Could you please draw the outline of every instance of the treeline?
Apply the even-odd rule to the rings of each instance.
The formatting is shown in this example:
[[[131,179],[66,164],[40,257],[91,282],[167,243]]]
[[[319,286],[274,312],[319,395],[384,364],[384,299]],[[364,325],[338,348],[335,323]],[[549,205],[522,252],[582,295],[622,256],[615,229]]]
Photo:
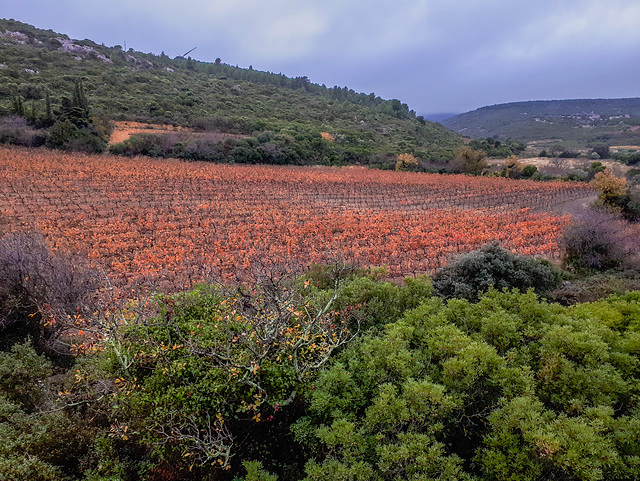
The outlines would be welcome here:
[[[140,133],[108,148],[111,154],[129,156],[145,155],[145,156],[231,163],[269,164],[284,165],[341,165],[356,164],[388,169],[396,168],[397,158],[394,154],[379,152],[372,134],[362,133],[358,135],[339,134],[334,136],[327,132],[300,132],[285,130],[277,132],[268,131],[254,132],[253,136],[241,137],[223,136],[212,131],[205,131],[200,134],[156,134]],[[421,160],[439,165],[438,169],[447,170],[447,159],[453,155],[452,149],[444,148],[436,149],[414,149]],[[221,123],[212,119],[216,125]],[[207,126],[213,122],[206,121]]]
[[[487,137],[486,139],[475,139],[470,141],[468,145],[473,149],[483,151],[490,157],[504,158],[522,153],[526,148],[526,144],[512,139],[507,139],[504,143],[491,137]]]
[[[83,83],[80,79],[76,79],[70,95],[61,97],[60,104],[54,105],[48,90],[43,88],[44,94],[45,107],[41,112],[36,108],[36,104],[32,101],[30,106],[26,106],[20,94],[12,98],[14,115],[0,118],[0,143],[32,147],[45,146],[51,148],[90,153],[98,153],[105,150],[112,129],[108,120],[100,117],[91,115]]]
[[[611,158],[619,161],[627,165],[637,165],[640,161],[640,151],[628,149],[627,150],[623,150],[615,152],[611,154]]]
[[[415,113],[405,104],[396,99],[386,100],[372,93],[368,94],[359,93],[345,86],[341,87],[337,86],[329,87],[313,83],[307,76],[295,77],[288,77],[281,73],[276,74],[271,72],[255,70],[251,67],[245,68],[230,65],[217,61],[213,63],[196,61],[189,57],[185,59],[181,57],[170,59],[165,56],[164,63],[168,66],[182,68],[186,70],[208,74],[219,78],[239,80],[259,84],[276,86],[293,90],[302,90],[309,93],[341,102],[347,102],[376,109],[385,114],[402,119],[416,118]],[[419,117],[423,122],[425,118]]]

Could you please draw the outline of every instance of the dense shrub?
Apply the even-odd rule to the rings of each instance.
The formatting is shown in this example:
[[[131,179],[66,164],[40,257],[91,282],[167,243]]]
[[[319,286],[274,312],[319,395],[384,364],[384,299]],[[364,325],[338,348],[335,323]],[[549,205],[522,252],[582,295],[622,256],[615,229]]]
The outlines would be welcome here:
[[[566,229],[563,237],[564,257],[564,265],[568,268],[578,271],[590,270],[603,271],[610,269],[638,267],[638,245],[640,245],[640,233],[616,215],[605,212],[592,210],[576,219],[573,224]]]
[[[525,178],[531,178],[532,176],[538,172],[538,170],[536,166],[532,165],[525,165],[522,171],[522,177]]]
[[[399,319],[405,311],[416,307],[433,295],[433,289],[430,278],[423,276],[415,278],[405,278],[403,285],[381,280],[384,270],[374,270],[367,272],[357,271],[340,283],[339,294],[336,298],[334,304],[335,309],[342,312],[350,312],[352,316],[350,328],[362,332],[372,329],[376,330]],[[325,281],[325,274],[317,271],[309,273],[306,277],[316,280],[321,279],[320,284],[324,288],[313,293],[320,299],[325,301],[333,295],[335,287]]]
[[[614,159],[620,161],[628,165],[635,165],[640,163],[640,151],[623,151],[621,152],[615,152],[610,156]]]
[[[47,144],[50,147],[70,151],[88,153],[99,153],[105,150],[107,143],[103,137],[97,133],[92,123],[79,127],[68,119],[56,121],[50,129]]]
[[[191,136],[187,134],[179,135],[164,135],[144,133],[134,135],[122,142],[112,145],[109,150],[111,154],[129,156],[144,155],[154,157],[172,157],[188,160],[264,164],[291,165],[314,164],[337,165],[344,163],[365,161],[368,157],[368,151],[356,150],[350,145],[342,145],[337,142],[323,141],[319,133],[298,134],[295,138],[285,134],[274,134],[268,131],[266,136],[260,134],[256,137],[241,138],[210,132],[205,135]]]
[[[497,289],[510,288],[517,288],[523,290],[531,288],[540,293],[548,292],[559,284],[560,278],[558,271],[548,263],[513,253],[501,247],[498,242],[494,242],[481,249],[461,256],[450,264],[437,271],[433,277],[433,284],[436,294],[445,298],[460,298],[472,300],[477,300],[478,296],[492,287]]]
[[[37,130],[28,125],[27,121],[21,117],[12,116],[0,118],[0,144],[5,144],[18,145],[28,147],[38,147],[44,145],[48,139],[48,135],[46,131],[42,130]]]
[[[526,479],[570,479],[578,481],[637,480],[640,437],[638,358],[640,293],[634,292],[567,308],[541,301],[534,293],[491,289],[477,301],[434,298],[428,278],[406,279],[402,287],[380,280],[383,270],[361,271],[341,266],[315,266],[303,277],[272,271],[249,286],[201,286],[191,292],[154,298],[154,302],[127,306],[89,355],[81,356],[69,375],[35,351],[27,338],[0,353],[0,479],[145,481],[156,479],[247,481],[351,479],[386,481],[417,479],[462,480]],[[350,330],[354,320],[375,329]]]
[[[81,260],[61,253],[51,254],[42,236],[35,234],[10,234],[0,240],[0,350],[5,350],[15,343],[20,342],[29,336],[40,351],[55,356],[65,349],[56,342],[65,329],[67,316],[74,316],[82,313],[88,305],[87,295],[97,286],[97,279]]]
[[[525,143],[512,140],[513,139],[508,139],[504,144],[497,140],[490,137],[485,138],[487,139],[475,139],[470,141],[468,145],[473,149],[483,151],[490,157],[498,157],[505,158],[523,152],[526,147]]]
[[[89,420],[83,419],[72,409],[57,401],[58,393],[64,389],[65,382],[69,382],[64,371],[54,367],[44,356],[38,355],[28,341],[16,344],[7,352],[0,352],[0,480],[13,480],[57,481],[71,479],[81,479],[84,464],[91,449],[92,438],[96,434]]]
[[[611,326],[609,316],[624,318],[622,312],[638,312],[638,295],[619,298],[605,305],[585,305],[578,311],[539,301],[534,294],[491,291],[478,302],[429,300],[391,325],[380,336],[368,336],[345,351],[315,382],[316,389],[311,392],[309,414],[293,426],[298,440],[311,450],[305,480],[343,479],[384,480],[425,479],[453,480],[566,479],[587,481],[636,479],[640,474],[636,459],[639,454],[638,371],[637,331],[623,321]]]

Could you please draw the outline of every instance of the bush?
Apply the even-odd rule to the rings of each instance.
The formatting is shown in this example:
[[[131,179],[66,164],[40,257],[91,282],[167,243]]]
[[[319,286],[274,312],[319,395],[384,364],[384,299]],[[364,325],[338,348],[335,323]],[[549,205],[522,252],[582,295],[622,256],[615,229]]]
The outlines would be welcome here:
[[[100,153],[105,150],[107,143],[95,130],[91,125],[84,126],[80,128],[68,119],[56,121],[51,128],[48,143],[50,147],[56,148],[69,151],[89,153]]]
[[[628,165],[637,165],[640,161],[640,151],[622,151],[620,152],[615,152],[610,156],[614,159],[620,161]]]
[[[40,351],[55,357],[61,347],[56,343],[65,328],[67,316],[73,316],[82,312],[87,295],[97,286],[97,279],[79,260],[64,254],[53,254],[49,251],[43,238],[39,235],[12,234],[0,239],[0,350],[7,350],[14,344],[22,341],[29,336]]]
[[[563,239],[564,249],[564,265],[575,271],[599,271],[638,266],[637,259],[637,247],[640,243],[640,235],[637,229],[633,229],[616,215],[604,212],[592,210],[587,214],[582,216],[565,231]]]
[[[419,165],[418,159],[410,153],[404,153],[397,156],[397,161],[395,166],[395,170],[398,171],[416,170]]]
[[[595,154],[598,156],[597,159],[606,159],[610,158],[610,148],[608,144],[596,144],[592,146],[592,148],[589,154]]]
[[[517,288],[523,290],[532,288],[538,293],[545,293],[553,289],[559,284],[561,275],[549,263],[518,255],[501,247],[498,242],[493,242],[479,250],[460,256],[457,260],[437,271],[433,277],[433,284],[436,295],[446,298],[461,298],[471,300],[477,300],[478,296],[492,287],[497,289],[510,288]]]
[[[637,331],[621,322],[615,330],[604,323],[611,317],[623,318],[638,311],[636,294],[614,299],[606,305],[585,305],[578,311],[540,301],[532,292],[524,293],[491,291],[476,304],[458,300],[444,303],[434,298],[393,323],[377,336],[367,336],[347,348],[333,365],[319,376],[310,395],[309,414],[294,425],[295,438],[307,445],[312,459],[306,464],[306,481],[331,479],[370,480],[570,480],[593,481],[638,479],[638,393],[638,353],[629,346],[638,341]]]
[[[628,201],[627,192],[628,194],[627,182],[625,178],[616,177],[610,169],[596,173],[590,184],[598,191],[598,200],[595,204],[607,209],[620,212],[625,206]]]
[[[0,118],[0,144],[5,144],[18,145],[28,147],[38,147],[44,145],[48,139],[48,134],[43,130],[37,130],[30,127],[24,118],[15,116]]]
[[[487,168],[486,153],[483,151],[477,151],[463,145],[457,152],[450,165],[452,172],[469,174],[474,175],[479,175]]]
[[[0,480],[19,480],[52,481],[72,479],[79,479],[81,460],[87,452],[92,431],[87,425],[71,414],[62,410],[52,402],[60,388],[57,384],[61,375],[54,376],[55,371],[52,365],[46,358],[38,355],[28,341],[14,345],[9,352],[0,352]]]
[[[536,166],[532,165],[525,165],[522,171],[522,177],[525,178],[531,178],[534,174],[538,172],[538,170]]]
[[[153,462],[165,462],[179,470],[194,471],[188,479],[204,479],[203,474],[221,469],[238,472],[242,455],[251,458],[260,455],[272,463],[297,464],[299,454],[290,452],[289,418],[301,408],[301,395],[310,388],[306,383],[331,357],[332,352],[352,340],[354,336],[333,308],[335,295],[323,303],[311,305],[306,297],[311,285],[299,283],[295,277],[271,272],[271,277],[261,279],[255,287],[200,286],[194,291],[169,297],[160,295],[155,300],[156,316],[152,318],[137,318],[113,331],[119,342],[105,342],[101,360],[87,375],[95,384],[113,383],[126,384],[127,388],[101,401],[105,413],[129,428],[122,435],[135,437],[154,449]]]

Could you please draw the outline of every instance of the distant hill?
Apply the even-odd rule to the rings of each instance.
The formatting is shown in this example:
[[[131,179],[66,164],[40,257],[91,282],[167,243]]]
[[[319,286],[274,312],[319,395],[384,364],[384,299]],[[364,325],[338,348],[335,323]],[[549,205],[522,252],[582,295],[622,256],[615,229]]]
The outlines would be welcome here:
[[[14,20],[0,20],[0,117],[18,114],[35,124],[44,119],[60,119],[72,100],[77,79],[81,79],[91,115],[107,119],[169,124],[221,131],[280,142],[289,150],[288,161],[316,163],[306,157],[313,143],[322,139],[331,139],[331,147],[321,162],[340,163],[373,163],[387,161],[393,155],[408,152],[423,160],[436,161],[449,158],[462,141],[458,135],[440,125],[425,120],[397,99],[385,100],[373,94],[358,93],[346,87],[329,87],[312,83],[305,77],[292,78],[282,74],[239,68],[217,60],[211,63],[180,57],[170,58],[162,52],[158,55],[102,45],[90,40],[74,40],[63,34],[41,29]]]
[[[425,114],[424,117],[427,120],[433,122],[439,122],[441,123],[442,121],[458,115],[457,113],[434,113],[430,114]]]
[[[485,107],[440,121],[443,125],[467,137],[478,138],[494,137],[499,140],[511,138],[526,142],[549,143],[561,143],[571,148],[583,147],[591,143],[604,142],[613,145],[640,145],[640,97],[627,99],[596,99],[533,101],[502,104]]]

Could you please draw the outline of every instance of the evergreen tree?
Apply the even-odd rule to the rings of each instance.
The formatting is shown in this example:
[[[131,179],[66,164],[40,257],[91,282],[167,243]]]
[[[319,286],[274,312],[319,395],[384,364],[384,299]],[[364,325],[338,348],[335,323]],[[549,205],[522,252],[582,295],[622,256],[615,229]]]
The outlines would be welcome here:
[[[47,89],[45,94],[46,108],[46,120],[49,124],[53,119],[53,115],[52,112],[50,94],[48,89]]]
[[[21,95],[18,95],[13,97],[13,108],[15,115],[23,117],[24,115],[24,108]]]
[[[83,84],[81,79],[77,78],[75,81],[72,102],[72,109],[74,112],[75,116],[88,121],[89,115],[88,103],[85,94]]]

